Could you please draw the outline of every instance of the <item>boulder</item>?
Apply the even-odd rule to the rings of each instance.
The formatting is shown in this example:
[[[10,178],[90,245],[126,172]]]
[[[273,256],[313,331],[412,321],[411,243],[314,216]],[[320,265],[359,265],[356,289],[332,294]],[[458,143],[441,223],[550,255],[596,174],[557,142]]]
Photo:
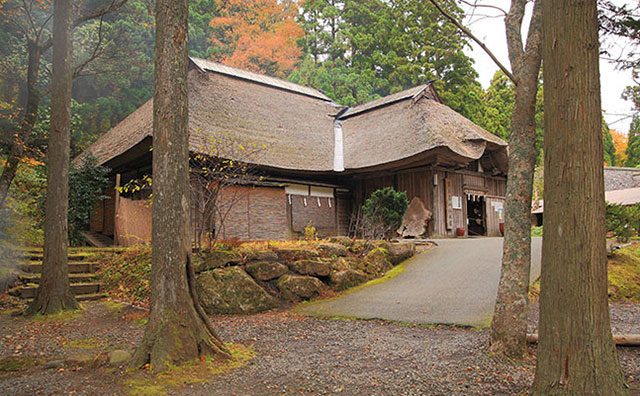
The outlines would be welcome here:
[[[283,297],[290,301],[297,301],[300,299],[308,299],[320,295],[325,286],[321,281],[314,277],[309,276],[287,275],[283,275],[278,281],[278,287]]]
[[[361,271],[349,269],[346,269],[341,271],[333,272],[330,275],[330,281],[332,285],[335,290],[343,290],[355,286],[364,282],[367,280],[367,275]]]
[[[383,274],[389,270],[393,268],[393,264],[389,261],[386,254],[383,249],[379,248],[375,248],[368,253],[365,257],[363,261],[363,268],[366,273],[375,277],[379,276]]]
[[[270,295],[251,278],[242,268],[235,266],[231,267],[221,268],[199,274],[196,279],[198,292],[201,304],[207,313],[212,314],[223,313],[227,314],[244,313],[255,313],[278,307],[278,300]]]
[[[109,365],[113,367],[115,366],[119,366],[125,363],[130,360],[132,356],[129,352],[122,350],[114,350],[108,354],[109,361]]]
[[[426,227],[432,216],[432,212],[425,208],[424,204],[419,197],[414,197],[411,201],[403,217],[401,226],[396,232],[403,237],[412,237],[416,238],[426,234]]]
[[[300,260],[293,262],[289,264],[289,268],[293,271],[303,275],[324,276],[328,276],[331,271],[331,264],[329,261],[325,261],[318,259],[314,260]]]
[[[319,257],[319,253],[314,250],[298,248],[278,248],[276,251],[278,256],[281,260],[286,261],[306,260],[315,258]]]
[[[245,258],[245,262],[258,261],[278,261],[278,256],[275,251],[269,250],[259,250],[257,251],[247,250],[243,252]]]
[[[231,265],[237,265],[242,263],[243,259],[239,252],[223,250],[217,250],[209,253],[202,257],[194,258],[194,269],[196,273],[206,271]]]
[[[246,271],[254,278],[263,281],[267,281],[273,279],[278,278],[286,273],[288,269],[286,265],[273,261],[255,261],[257,262],[252,262],[246,265]]]
[[[346,257],[336,257],[331,259],[330,265],[333,272],[341,271],[349,269],[352,270],[361,270],[364,268],[363,259],[358,257],[350,256]]]
[[[394,266],[407,259],[411,257],[415,254],[415,244],[411,241],[389,242],[386,241],[381,244],[381,247],[385,249],[387,253],[388,258]]]
[[[320,252],[328,256],[333,256],[342,257],[347,256],[348,252],[347,248],[344,245],[335,243],[319,243],[316,247]]]
[[[346,236],[335,236],[330,238],[330,242],[340,244],[344,246],[349,247],[354,244],[354,239]]]

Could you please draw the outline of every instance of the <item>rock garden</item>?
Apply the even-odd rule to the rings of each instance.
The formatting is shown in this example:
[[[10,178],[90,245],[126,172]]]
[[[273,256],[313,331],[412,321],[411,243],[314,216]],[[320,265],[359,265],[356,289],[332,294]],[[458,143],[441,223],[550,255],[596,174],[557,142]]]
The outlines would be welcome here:
[[[369,241],[338,237],[324,240],[252,242],[220,241],[208,250],[194,253],[193,260],[197,288],[203,307],[208,314],[225,314],[256,313],[319,297],[327,297],[379,277],[416,253],[416,245],[410,241]],[[96,255],[94,259],[102,269],[98,272],[104,288],[112,295],[145,306],[148,298],[149,288],[150,256],[149,247],[139,246],[123,252],[115,252]]]

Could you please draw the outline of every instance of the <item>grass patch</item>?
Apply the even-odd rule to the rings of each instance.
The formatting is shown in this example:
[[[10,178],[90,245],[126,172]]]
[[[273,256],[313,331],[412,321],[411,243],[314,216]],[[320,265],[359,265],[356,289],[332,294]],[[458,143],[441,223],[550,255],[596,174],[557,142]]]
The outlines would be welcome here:
[[[124,381],[125,389],[130,396],[159,396],[186,386],[211,382],[216,377],[224,374],[229,371],[246,365],[249,360],[253,358],[256,354],[253,348],[237,344],[226,344],[232,354],[232,359],[227,361],[207,359],[202,362],[198,361],[172,368],[171,370],[156,376],[146,373],[140,373],[134,374],[129,378]]]
[[[38,365],[42,363],[39,360],[27,357],[19,356],[8,356],[0,359],[0,372],[12,372],[25,371]]]
[[[534,237],[542,237],[543,235],[543,226],[532,226],[531,231],[531,236]]]
[[[35,314],[30,316],[26,316],[27,319],[38,322],[51,323],[55,323],[70,322],[76,320],[81,317],[85,308],[81,304],[78,310],[63,311],[56,314],[44,315],[40,313]]]
[[[79,349],[103,349],[107,347],[107,343],[103,340],[96,338],[86,338],[82,339],[71,340],[64,343],[64,347]]]
[[[608,273],[609,287],[608,289],[610,301],[630,301],[640,303],[640,243],[635,243],[617,251],[610,257],[608,265]]]

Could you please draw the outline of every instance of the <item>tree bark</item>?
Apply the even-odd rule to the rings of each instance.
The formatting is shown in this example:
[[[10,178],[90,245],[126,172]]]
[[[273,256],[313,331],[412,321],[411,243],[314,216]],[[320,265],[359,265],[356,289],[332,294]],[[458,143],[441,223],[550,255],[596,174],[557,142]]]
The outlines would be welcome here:
[[[539,331],[540,339],[537,356],[537,365],[532,395],[627,395],[611,332],[607,296],[607,262],[605,248],[605,218],[599,70],[599,48],[596,0],[543,0],[544,45],[545,155],[545,222],[543,246]]]
[[[518,360],[524,357],[527,349],[526,334],[531,256],[531,222],[530,218],[533,180],[536,162],[535,134],[535,115],[536,97],[541,59],[541,0],[536,1],[529,29],[526,48],[523,48],[521,30],[526,0],[513,0],[505,22],[511,66],[515,77],[515,100],[512,118],[508,160],[509,168],[505,209],[505,229],[500,283],[491,326],[490,339],[490,351],[498,357]]]
[[[71,38],[73,9],[71,0],[54,0],[54,33],[51,122],[51,127],[48,139],[47,166],[47,192],[45,205],[44,246],[43,266],[41,278],[35,298],[27,310],[32,313],[52,314],[69,309],[77,309],[78,305],[70,289],[68,270],[67,246],[68,242],[68,184],[70,141],[71,99],[72,77],[72,43]]]
[[[162,372],[174,365],[184,363],[206,355],[217,357],[230,357],[229,351],[215,333],[208,318],[199,304],[195,290],[195,276],[190,262],[191,246],[189,168],[187,70],[188,66],[187,50],[188,14],[188,0],[156,0],[156,35],[154,83],[153,158],[152,263],[151,296],[151,306],[149,320],[142,341],[133,357],[132,364],[137,368],[149,362],[152,372]]]
[[[42,50],[38,42],[29,40],[27,46],[28,67],[27,72],[27,88],[24,112],[22,118],[22,122],[8,152],[7,160],[0,176],[0,208],[4,207],[4,203],[8,194],[10,186],[15,176],[22,157],[24,153],[24,148],[28,143],[31,132],[37,120],[38,113],[38,109],[40,102],[40,92],[38,86],[38,79]]]

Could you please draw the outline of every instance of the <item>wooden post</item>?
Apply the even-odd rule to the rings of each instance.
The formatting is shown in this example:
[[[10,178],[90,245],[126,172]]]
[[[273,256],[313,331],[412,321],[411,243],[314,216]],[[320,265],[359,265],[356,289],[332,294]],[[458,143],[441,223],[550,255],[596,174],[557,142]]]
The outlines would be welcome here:
[[[121,174],[117,172],[115,181],[114,208],[114,247],[119,245],[118,237],[119,229],[119,220],[118,222],[119,215],[120,193]]]

